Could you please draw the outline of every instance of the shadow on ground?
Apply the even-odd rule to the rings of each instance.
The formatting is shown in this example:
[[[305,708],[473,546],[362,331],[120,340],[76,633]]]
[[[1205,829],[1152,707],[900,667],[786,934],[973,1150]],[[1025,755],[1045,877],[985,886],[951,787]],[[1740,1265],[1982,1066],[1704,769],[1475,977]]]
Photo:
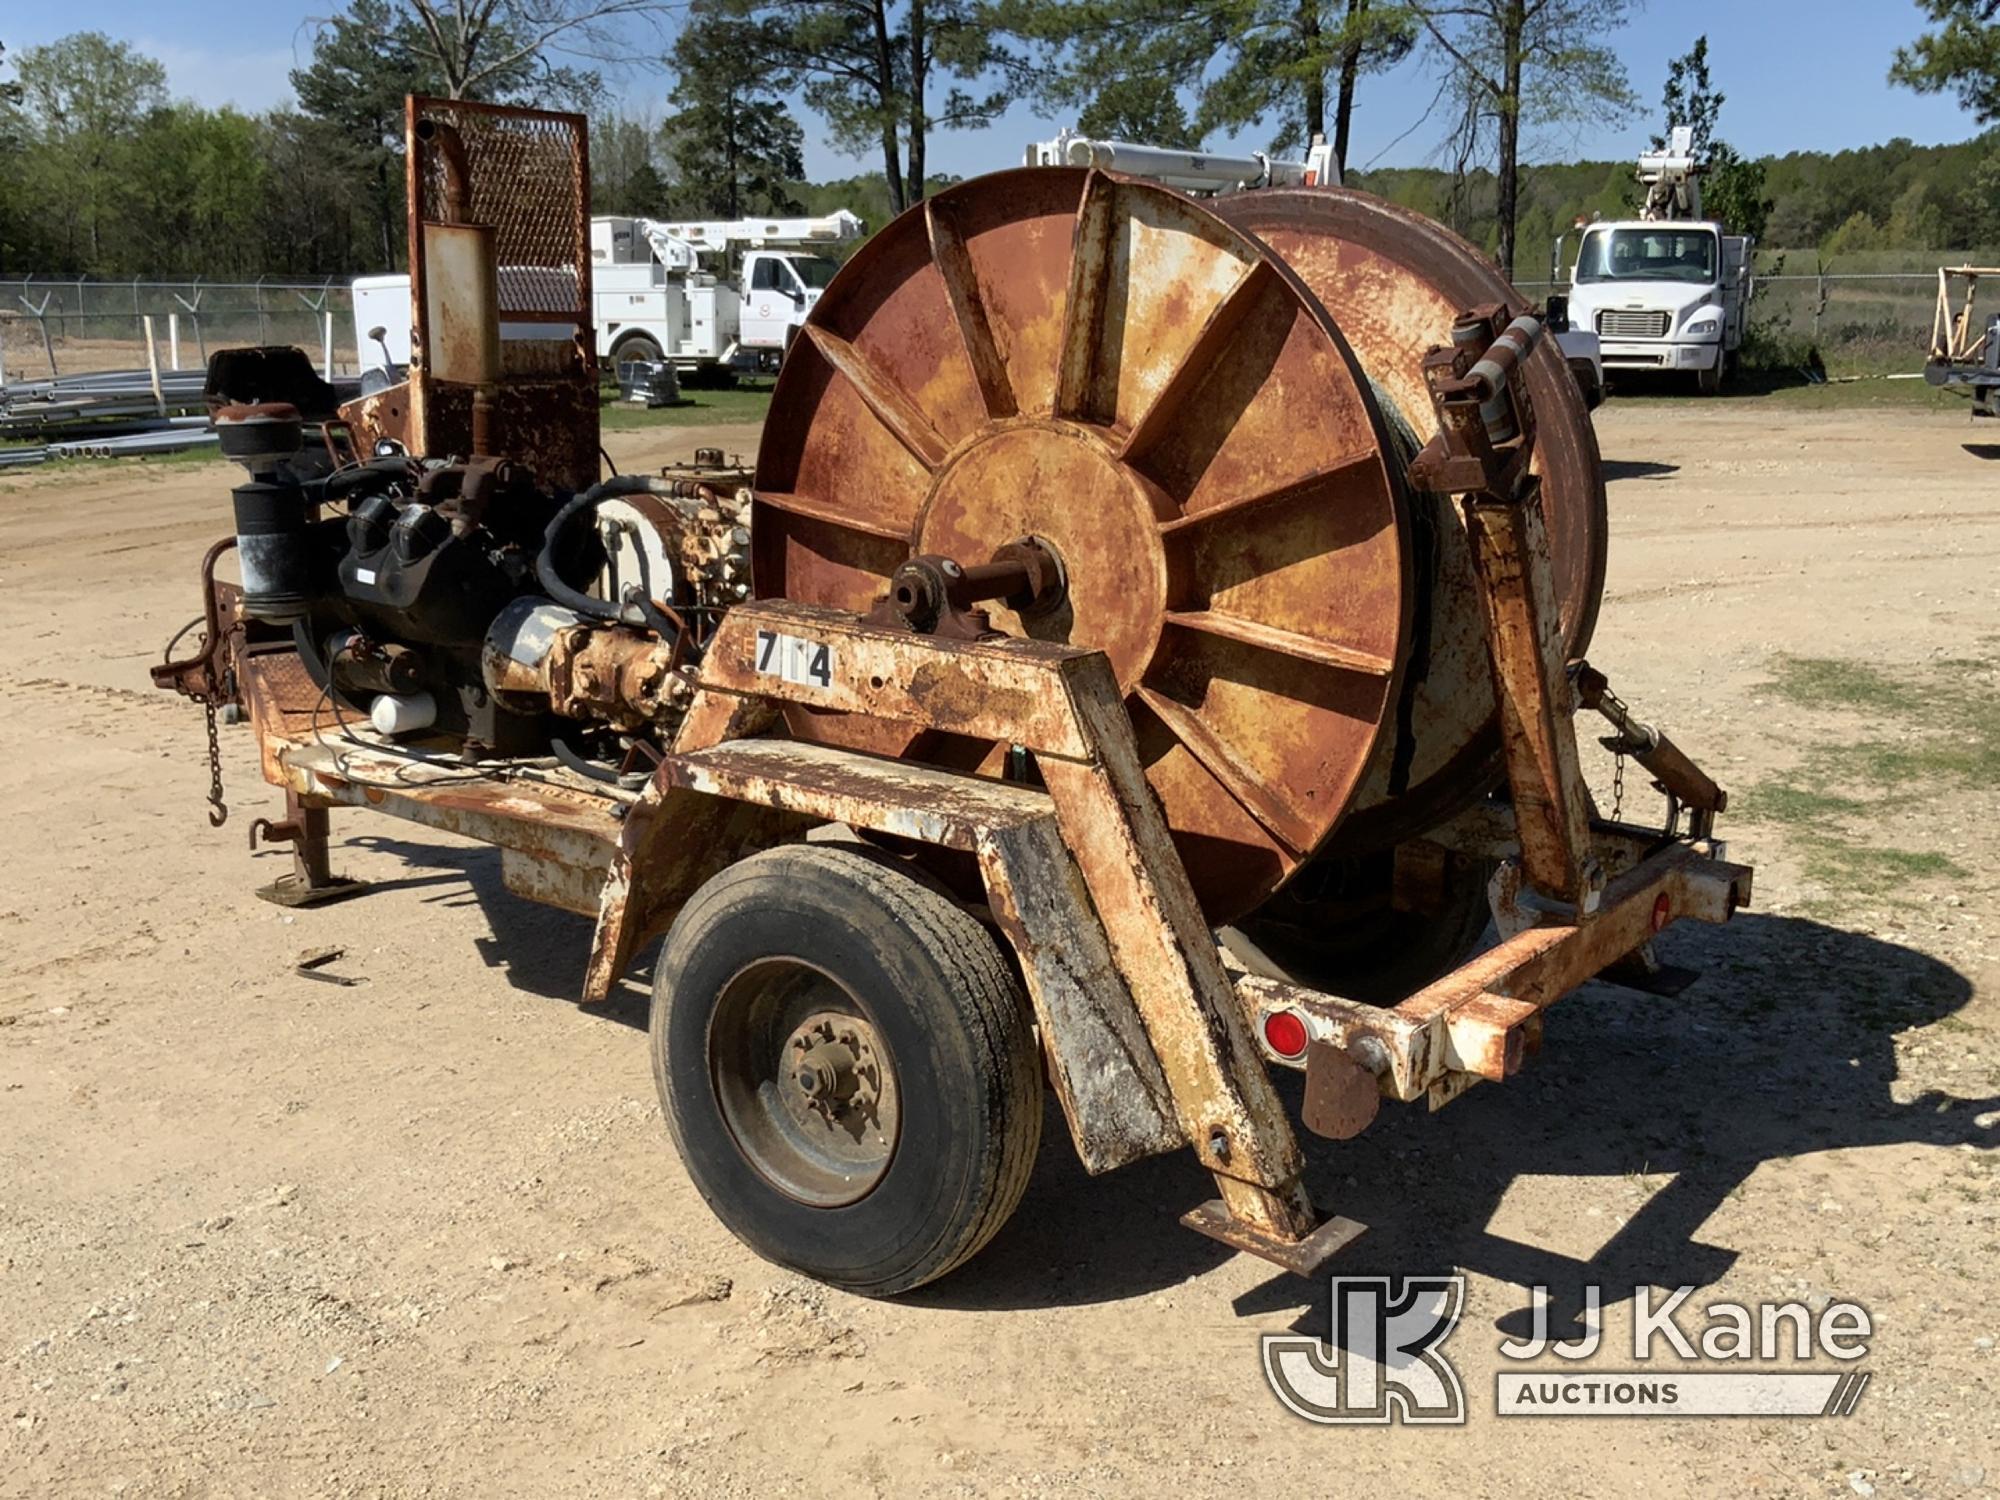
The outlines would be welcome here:
[[[1974,457],[1985,460],[1993,460],[2000,459],[2000,444],[1986,443],[1968,443],[1962,445],[1964,451]]]
[[[475,940],[478,957],[490,968],[503,971],[511,984],[532,994],[575,1003],[580,995],[595,921],[517,896],[503,884],[499,852],[496,848],[439,845],[380,835],[365,835],[344,840],[345,845],[398,858],[414,872],[409,878],[375,882],[374,890],[427,886],[435,891],[425,899],[446,906],[477,905],[487,914],[490,935]],[[617,1021],[643,1031],[648,1025],[651,954],[627,974],[605,1005],[580,1008],[585,1015]],[[333,853],[338,870],[340,843]]]
[[[1460,1268],[1519,1285],[1551,1288],[1551,1326],[1561,1338],[1589,1283],[1613,1301],[1637,1284],[1709,1285],[1735,1264],[1737,1249],[1702,1237],[1705,1224],[1763,1163],[1841,1148],[1905,1144],[1993,1144],[1994,1130],[1975,1121],[2000,1101],[1931,1094],[1897,1103],[1894,1035],[1953,1014],[1972,997],[1971,981],[1940,961],[1911,948],[1801,918],[1744,913],[1727,927],[1677,926],[1662,939],[1662,958],[1704,971],[1703,981],[1673,1002],[1592,983],[1549,1012],[1544,1048],[1511,1083],[1481,1086],[1440,1112],[1391,1103],[1364,1137],[1339,1144],[1301,1133],[1314,1200],[1369,1227],[1335,1265],[1342,1275],[1448,1274]],[[1020,1211],[966,1269],[908,1299],[941,1308],[1004,1309],[1117,1301],[1167,1288],[1212,1268],[1232,1252],[1178,1225],[1178,1214],[1213,1194],[1212,1182],[1181,1152],[1092,1179],[1079,1167],[1061,1114],[1050,1103],[1038,1165]],[[530,993],[572,1000],[580,984],[592,923],[515,897],[500,884],[497,853],[370,836],[351,841],[425,871],[456,870],[430,900],[478,902],[490,919],[480,956]],[[1604,1179],[1638,1174],[1664,1184],[1586,1261],[1498,1235],[1487,1227],[1512,1183],[1527,1175]],[[1318,1334],[1327,1328],[1327,1287],[1276,1273],[1237,1303],[1242,1314],[1308,1306],[1294,1326]],[[641,1029],[646,1023],[646,987],[629,976],[620,996],[600,1013]],[[1299,1102],[1298,1076],[1279,1078],[1294,1120]],[[1524,1306],[1500,1321],[1510,1332],[1526,1332]]]
[[[1783,365],[1759,365],[1753,368],[1739,367],[1729,374],[1720,392],[1713,396],[1700,396],[1694,373],[1687,371],[1619,368],[1606,373],[1610,394],[1616,398],[1684,397],[1706,402],[1765,396],[1778,391],[1825,383],[1828,375],[1816,350],[1805,362]]]
[[[1702,983],[1672,1003],[1603,985],[1590,985],[1550,1012],[1544,1049],[1512,1083],[1480,1087],[1439,1113],[1391,1104],[1366,1136],[1341,1144],[1303,1136],[1315,1201],[1370,1226],[1336,1264],[1342,1275],[1448,1274],[1462,1268],[1521,1286],[1548,1285],[1558,1338],[1592,1283],[1614,1302],[1638,1283],[1708,1285],[1732,1267],[1738,1251],[1703,1237],[1703,1224],[1765,1162],[1846,1147],[1993,1140],[1974,1120],[2000,1099],[1892,1098],[1895,1034],[1959,1010],[1973,989],[1957,971],[1918,951],[1803,919],[1742,914],[1728,929],[1677,928],[1662,945],[1666,958],[1708,971]],[[919,1297],[942,1306],[1004,1307],[1112,1300],[1172,1285],[1215,1264],[1225,1252],[1175,1224],[1177,1213],[1210,1194],[1208,1180],[1182,1155],[1092,1180],[1081,1173],[1052,1116],[1036,1177],[1018,1217],[973,1266]],[[1487,1228],[1501,1199],[1519,1175],[1616,1178],[1633,1173],[1666,1183],[1586,1261],[1498,1235]],[[1276,1274],[1237,1304],[1243,1314],[1308,1306],[1295,1327],[1319,1335],[1327,1328],[1327,1287]],[[1502,1321],[1511,1333],[1526,1332],[1524,1305]]]
[[[1653,461],[1606,460],[1601,460],[1600,467],[1603,477],[1607,482],[1630,479],[1651,479],[1662,478],[1679,472],[1680,466],[1676,464]]]

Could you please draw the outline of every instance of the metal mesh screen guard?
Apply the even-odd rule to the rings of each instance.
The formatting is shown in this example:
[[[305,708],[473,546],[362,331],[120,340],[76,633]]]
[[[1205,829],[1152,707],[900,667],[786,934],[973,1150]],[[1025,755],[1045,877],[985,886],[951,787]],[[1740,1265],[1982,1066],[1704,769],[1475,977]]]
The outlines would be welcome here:
[[[411,126],[425,120],[454,127],[464,143],[469,182],[468,221],[492,226],[495,233],[501,312],[520,320],[589,321],[588,169],[585,120],[579,115],[480,105],[468,102],[417,97],[410,100]],[[423,219],[435,222],[447,220],[445,162],[434,142],[420,145],[414,176]]]

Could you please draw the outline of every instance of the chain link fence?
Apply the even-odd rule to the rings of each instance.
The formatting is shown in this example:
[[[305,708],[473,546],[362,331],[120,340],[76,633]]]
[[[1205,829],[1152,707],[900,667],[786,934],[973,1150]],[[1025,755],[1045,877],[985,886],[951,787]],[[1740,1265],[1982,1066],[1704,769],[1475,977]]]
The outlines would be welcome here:
[[[34,276],[0,280],[0,384],[101,372],[148,369],[148,320],[160,369],[200,370],[217,348],[279,344],[303,347],[327,376],[358,372],[350,288],[345,282],[260,279],[254,282],[105,281]]]
[[[1817,351],[1831,373],[1863,373],[1922,370],[1930,346],[1938,279],[1931,273],[1875,273],[1783,274],[1758,278],[1751,313],[1752,334],[1778,353],[1799,348]]]
[[[213,349],[264,344],[296,344],[336,375],[359,372],[349,287],[343,282],[263,279],[253,282],[100,281],[31,276],[0,280],[0,383],[147,367],[146,320],[150,317],[161,369],[201,369]],[[1920,369],[1928,348],[1936,289],[1935,270],[1760,275],[1752,308],[1753,354],[1768,354],[1781,363],[1803,360],[1815,349],[1830,372]],[[1554,288],[1548,282],[1523,282],[1521,291],[1538,300]],[[1954,260],[1950,253],[1939,252],[1939,264]]]

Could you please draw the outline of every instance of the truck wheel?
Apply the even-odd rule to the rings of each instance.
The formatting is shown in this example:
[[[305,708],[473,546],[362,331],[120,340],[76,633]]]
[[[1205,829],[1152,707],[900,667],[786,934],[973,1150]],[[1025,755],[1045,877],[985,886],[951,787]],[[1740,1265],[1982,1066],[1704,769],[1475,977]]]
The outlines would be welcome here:
[[[1041,1060],[1019,985],[990,933],[943,894],[868,854],[820,845],[797,845],[758,853],[711,878],[684,907],[665,940],[656,970],[650,1032],[653,1068],[664,1114],[686,1169],[713,1212],[744,1243],[769,1260],[864,1296],[893,1295],[942,1276],[978,1252],[1017,1208],[1035,1158],[1042,1116]]]
[[[613,347],[611,357],[614,368],[617,364],[635,362],[660,363],[664,357],[662,349],[657,340],[646,334],[632,334],[619,339]]]
[[[1719,355],[1717,362],[1712,366],[1697,371],[1697,392],[1704,396],[1714,396],[1722,390],[1724,375],[1722,360]]]

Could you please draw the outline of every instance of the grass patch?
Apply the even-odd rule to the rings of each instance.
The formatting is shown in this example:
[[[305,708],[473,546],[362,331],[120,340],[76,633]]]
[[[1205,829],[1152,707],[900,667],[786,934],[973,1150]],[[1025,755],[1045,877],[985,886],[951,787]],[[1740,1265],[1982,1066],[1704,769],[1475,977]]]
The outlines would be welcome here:
[[[1969,872],[1943,854],[1850,843],[1840,836],[1808,836],[1805,864],[1807,876],[1835,888],[1882,896],[1915,881],[1930,879],[1964,880]]]
[[[1929,385],[1920,379],[1867,378],[1847,381],[1837,379],[1821,385],[1802,384],[1774,387],[1757,398],[1789,410],[1839,410],[1859,408],[1891,408],[1965,417],[1969,407],[1967,397]]]
[[[601,428],[606,431],[631,431],[728,423],[762,423],[768,411],[772,388],[769,382],[717,388],[683,387],[680,405],[651,409],[613,399],[601,406]]]
[[[1871,408],[1934,412],[1942,416],[1966,417],[1968,398],[1915,379],[1881,379],[1834,380],[1823,384],[1767,380],[1748,373],[1714,397],[1701,397],[1660,376],[1646,382],[1624,375],[1614,377],[1618,388],[1612,399],[1679,404],[1703,411],[1723,410],[1738,402],[1798,411],[1826,411]]]
[[[1807,876],[1839,891],[1887,897],[1919,881],[1968,880],[1971,873],[1943,854],[1890,847],[1876,841],[1891,818],[1917,811],[1965,787],[1985,787],[2000,781],[2000,664],[1988,658],[1960,658],[1892,672],[1859,661],[1785,656],[1774,659],[1764,691],[1799,708],[1846,717],[1852,738],[1822,730],[1791,773],[1748,788],[1741,809],[1749,820],[1782,826],[1802,850]]]
[[[1840,659],[1782,656],[1773,661],[1770,689],[1789,701],[1808,707],[1842,707],[1881,713],[1906,713],[1917,709],[1918,695],[1908,678],[1895,676],[1867,663]]]
[[[1747,818],[1799,827],[1814,827],[1835,818],[1864,811],[1865,804],[1858,800],[1781,782],[1760,784],[1750,790],[1740,805],[1740,810]],[[1739,810],[1733,798],[1731,811]]]

